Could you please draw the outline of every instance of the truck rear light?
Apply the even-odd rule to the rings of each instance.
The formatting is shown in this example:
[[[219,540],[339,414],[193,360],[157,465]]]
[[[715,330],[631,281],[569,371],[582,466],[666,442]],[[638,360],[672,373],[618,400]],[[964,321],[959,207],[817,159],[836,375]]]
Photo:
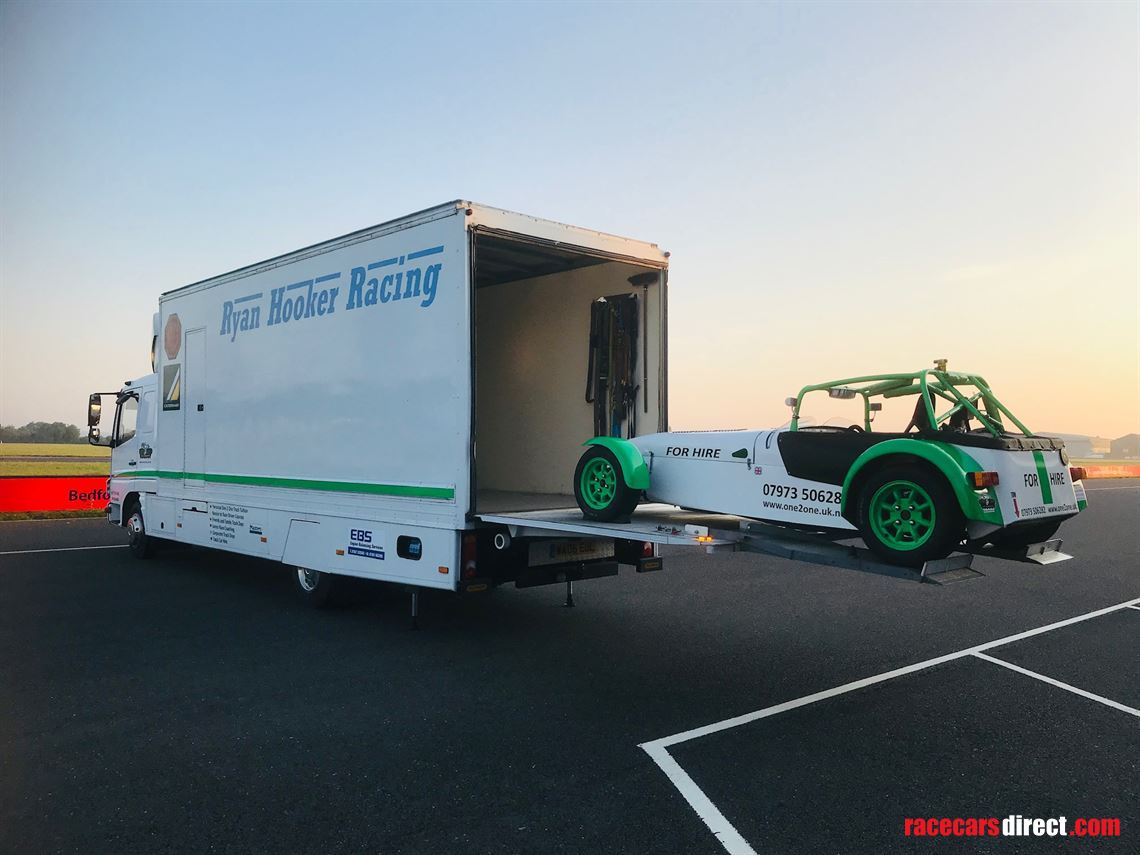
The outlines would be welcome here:
[[[477,552],[477,542],[475,534],[464,534],[462,542],[461,556],[462,578],[471,578],[477,576],[477,566],[476,562]]]
[[[642,556],[648,558],[654,557],[654,544],[651,542],[644,542],[642,545]]]
[[[999,477],[998,472],[986,471],[974,472],[967,473],[967,480],[974,489],[980,489],[997,486],[999,483]]]
[[[1087,471],[1085,467],[1070,467],[1070,477],[1072,482],[1083,481],[1087,476]]]

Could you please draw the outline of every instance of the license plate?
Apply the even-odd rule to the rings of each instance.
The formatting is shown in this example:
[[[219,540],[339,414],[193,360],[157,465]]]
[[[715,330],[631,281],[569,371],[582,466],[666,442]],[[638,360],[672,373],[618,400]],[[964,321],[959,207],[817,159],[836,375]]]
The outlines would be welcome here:
[[[613,541],[586,539],[582,540],[566,539],[557,540],[541,541],[530,544],[529,551],[529,566],[537,566],[611,558],[615,555]]]

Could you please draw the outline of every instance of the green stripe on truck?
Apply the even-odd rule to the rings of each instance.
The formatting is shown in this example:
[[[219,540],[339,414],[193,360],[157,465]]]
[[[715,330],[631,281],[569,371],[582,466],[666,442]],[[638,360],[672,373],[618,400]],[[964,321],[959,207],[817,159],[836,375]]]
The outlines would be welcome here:
[[[149,471],[133,471],[112,473],[112,477],[125,476],[145,478],[150,477],[178,480],[200,480],[210,483],[273,487],[281,488],[418,498],[453,500],[455,495],[454,488],[380,484],[236,475],[159,470]]]

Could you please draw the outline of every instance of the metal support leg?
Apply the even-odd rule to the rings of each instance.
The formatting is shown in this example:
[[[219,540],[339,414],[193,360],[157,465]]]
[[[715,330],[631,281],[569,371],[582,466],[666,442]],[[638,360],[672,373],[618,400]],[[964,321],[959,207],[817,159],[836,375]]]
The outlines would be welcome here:
[[[573,580],[567,580],[566,585],[566,599],[564,605],[564,607],[570,608],[575,606],[573,595]]]
[[[418,630],[418,599],[419,595],[418,590],[413,589],[411,594],[412,600],[412,619],[411,626],[412,630]]]

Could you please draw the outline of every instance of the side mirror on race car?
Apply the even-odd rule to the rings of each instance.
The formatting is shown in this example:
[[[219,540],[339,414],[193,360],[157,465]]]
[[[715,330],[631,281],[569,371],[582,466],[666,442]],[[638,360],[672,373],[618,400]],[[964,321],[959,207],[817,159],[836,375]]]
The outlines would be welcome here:
[[[797,398],[793,397],[789,397],[785,399],[785,404],[786,406],[794,408],[797,402]]]

